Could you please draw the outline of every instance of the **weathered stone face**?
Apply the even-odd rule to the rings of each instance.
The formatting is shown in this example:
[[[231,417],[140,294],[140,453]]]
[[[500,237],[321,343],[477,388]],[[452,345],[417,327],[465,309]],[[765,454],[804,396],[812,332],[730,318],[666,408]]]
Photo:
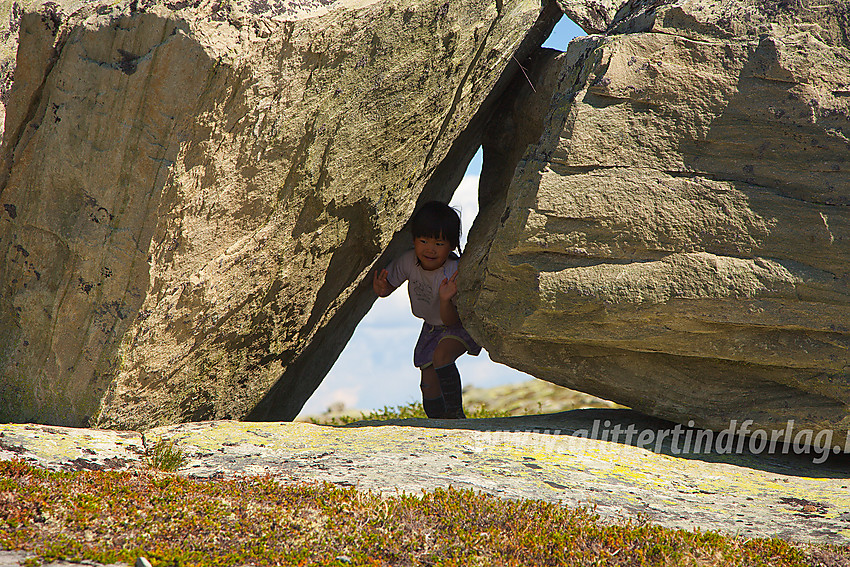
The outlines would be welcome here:
[[[529,50],[523,41],[535,25],[553,26],[558,8],[527,0],[441,2],[319,0],[260,4],[254,2],[194,3],[145,2],[12,5],[3,56],[5,119],[0,195],[0,420],[136,428],[200,419],[256,417],[293,418],[335,359],[372,299],[358,284],[409,217],[417,199],[453,191],[446,181],[460,176],[476,145],[468,133],[515,53]]]
[[[561,73],[542,136],[519,163],[507,194],[476,224],[461,270],[461,316],[494,359],[553,382],[601,396],[654,415],[711,428],[726,428],[731,420],[755,419],[755,427],[781,427],[791,418],[802,428],[850,430],[850,132],[850,52],[846,37],[850,9],[844,2],[825,2],[801,11],[797,3],[715,2],[682,1],[611,21],[610,29],[627,33],[576,39],[553,72]]]
[[[558,0],[559,5],[567,16],[588,34],[604,34],[607,30],[616,16],[619,9],[626,4],[626,0]]]

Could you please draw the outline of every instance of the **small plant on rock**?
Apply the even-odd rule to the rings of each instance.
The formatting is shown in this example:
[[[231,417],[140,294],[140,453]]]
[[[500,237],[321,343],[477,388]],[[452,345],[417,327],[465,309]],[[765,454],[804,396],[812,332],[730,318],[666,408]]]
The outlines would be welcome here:
[[[166,472],[175,472],[186,463],[187,459],[182,450],[176,446],[175,442],[159,438],[153,445],[148,447],[145,454],[144,461],[149,468]]]

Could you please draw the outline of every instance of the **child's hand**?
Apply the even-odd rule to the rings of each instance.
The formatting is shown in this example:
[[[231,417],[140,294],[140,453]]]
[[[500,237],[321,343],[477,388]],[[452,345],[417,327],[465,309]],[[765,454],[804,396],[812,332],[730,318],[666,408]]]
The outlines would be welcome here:
[[[459,272],[455,271],[455,273],[449,278],[443,280],[440,285],[439,290],[439,296],[441,301],[449,301],[456,296],[458,290],[457,289],[456,278]]]
[[[377,269],[374,273],[373,282],[373,289],[379,297],[386,297],[392,293],[395,288],[391,285],[389,283],[387,279],[388,275],[388,271],[384,269],[379,272]]]

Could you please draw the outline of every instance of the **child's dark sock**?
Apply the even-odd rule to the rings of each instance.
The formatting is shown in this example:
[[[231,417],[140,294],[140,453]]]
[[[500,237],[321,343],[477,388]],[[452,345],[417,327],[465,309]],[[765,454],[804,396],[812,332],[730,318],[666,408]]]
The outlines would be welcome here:
[[[445,406],[442,394],[432,398],[426,398],[426,390],[428,390],[432,395],[435,388],[426,387],[424,381],[420,383],[420,388],[422,391],[423,407],[428,418],[442,418],[445,413]]]
[[[445,418],[466,418],[462,406],[462,389],[459,371],[455,363],[454,363],[435,369],[438,377],[445,405]]]
[[[423,398],[423,407],[428,418],[442,418],[446,412],[444,400],[442,396],[437,398],[427,399]]]

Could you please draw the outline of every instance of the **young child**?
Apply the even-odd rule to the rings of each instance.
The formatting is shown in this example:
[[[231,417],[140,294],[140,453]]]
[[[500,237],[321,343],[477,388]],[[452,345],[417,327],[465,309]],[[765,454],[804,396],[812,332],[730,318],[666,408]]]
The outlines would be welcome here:
[[[462,326],[454,302],[457,291],[456,278],[459,257],[453,253],[459,246],[461,228],[458,213],[445,203],[433,201],[422,205],[412,218],[413,249],[393,261],[388,267],[374,274],[373,287],[378,297],[387,297],[407,279],[411,306],[414,315],[425,320],[414,351],[414,365],[420,369],[423,404],[427,416],[431,418],[465,418],[462,407],[461,377],[454,360],[467,351],[474,356],[479,354],[481,349]]]

